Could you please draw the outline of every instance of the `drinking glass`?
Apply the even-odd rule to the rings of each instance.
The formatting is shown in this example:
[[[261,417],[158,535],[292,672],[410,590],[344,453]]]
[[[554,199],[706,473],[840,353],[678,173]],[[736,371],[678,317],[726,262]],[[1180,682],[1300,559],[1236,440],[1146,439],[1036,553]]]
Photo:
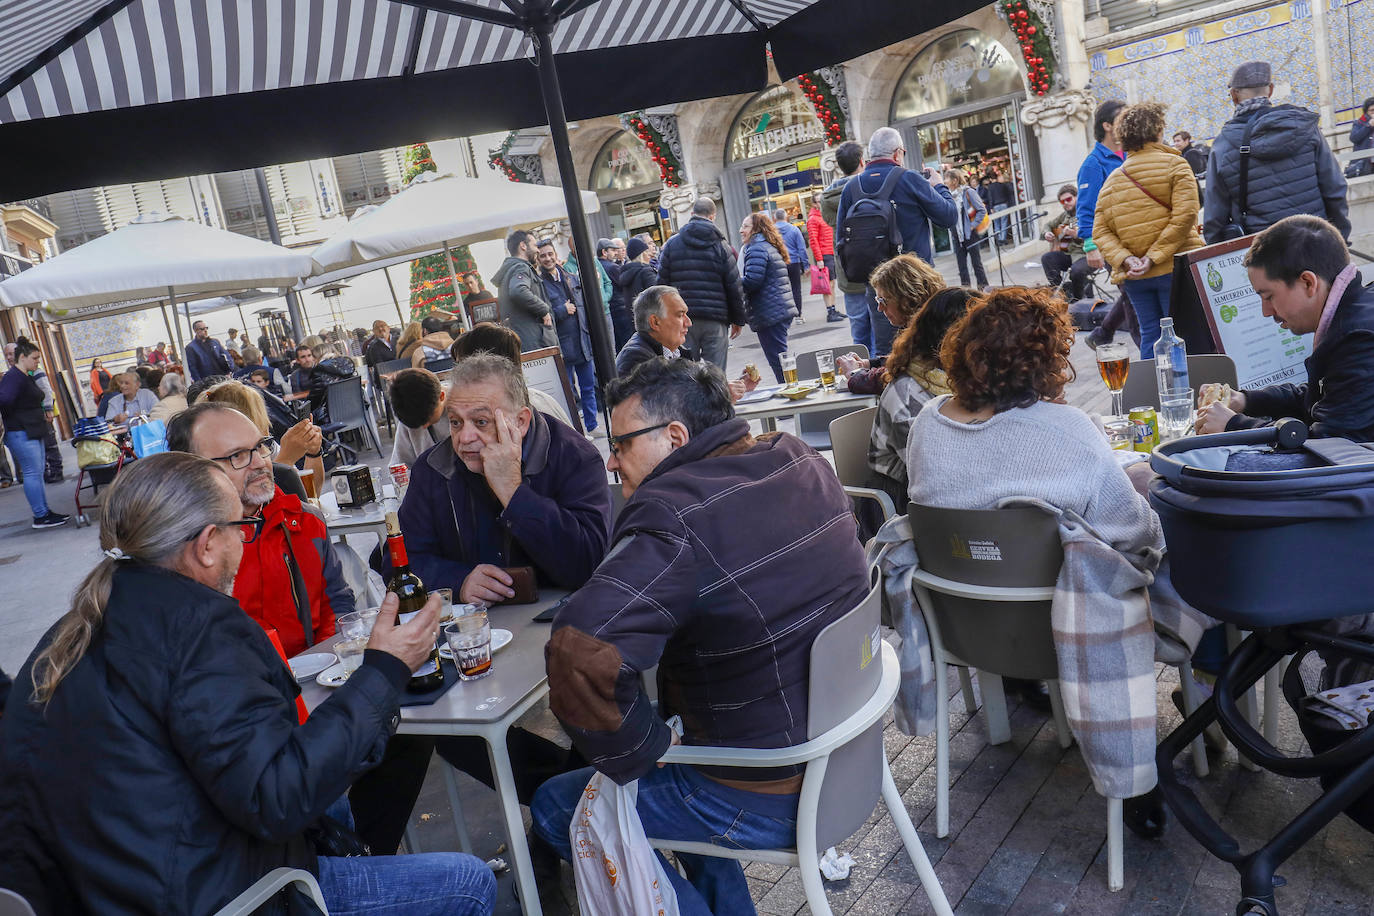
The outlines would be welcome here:
[[[797,379],[796,357],[789,353],[780,354],[780,363],[782,368],[784,380],[787,385],[796,385]]]
[[[337,618],[336,625],[336,632],[345,639],[364,638],[369,638],[379,612],[379,608],[372,608],[347,613]]]
[[[491,630],[486,610],[477,610],[459,618],[443,630],[453,655],[461,678],[466,681],[480,679],[490,673],[492,664],[491,645]]]
[[[338,640],[333,643],[333,649],[344,669],[345,675],[350,675],[361,665],[368,642],[369,636],[360,636]]]
[[[1133,425],[1127,416],[1110,416],[1103,419],[1103,425],[1110,448],[1114,450],[1131,450],[1133,446]]]
[[[440,588],[432,590],[432,594],[438,595],[441,602],[441,606],[439,614],[439,620],[441,624],[450,622],[455,615],[455,607],[453,601],[453,592],[451,588]]]
[[[1111,415],[1116,416],[1125,415],[1122,404],[1122,391],[1128,376],[1129,366],[1129,352],[1125,344],[1111,343],[1097,346],[1096,357],[1100,374],[1111,394],[1112,400]]]
[[[1161,404],[1159,415],[1161,438],[1171,440],[1187,435],[1193,421],[1194,388],[1180,388],[1161,392]]]
[[[835,363],[832,349],[816,351],[816,357],[820,380],[822,387],[828,391],[833,389],[835,384]]]

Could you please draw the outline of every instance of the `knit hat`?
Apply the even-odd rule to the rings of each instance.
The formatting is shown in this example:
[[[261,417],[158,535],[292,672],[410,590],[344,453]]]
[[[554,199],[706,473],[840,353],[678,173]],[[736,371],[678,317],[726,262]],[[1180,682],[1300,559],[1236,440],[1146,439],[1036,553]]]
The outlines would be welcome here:
[[[1229,83],[1229,89],[1241,89],[1265,87],[1272,83],[1272,77],[1270,63],[1263,61],[1250,61],[1242,64],[1235,69]]]
[[[636,237],[628,241],[626,248],[627,258],[633,260],[639,257],[648,247],[644,240]]]

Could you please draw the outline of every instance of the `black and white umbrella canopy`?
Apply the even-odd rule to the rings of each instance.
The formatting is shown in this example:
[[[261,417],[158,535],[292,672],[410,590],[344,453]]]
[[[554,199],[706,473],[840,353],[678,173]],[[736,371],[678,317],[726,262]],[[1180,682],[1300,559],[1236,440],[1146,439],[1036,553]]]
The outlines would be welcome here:
[[[0,147],[22,157],[23,167],[0,171],[0,201],[78,187],[228,170],[399,145],[424,139],[548,124],[537,64],[538,34],[549,30],[567,117],[587,118],[676,102],[761,90],[767,82],[766,48],[783,78],[843,60],[929,29],[985,4],[972,0],[592,0],[0,0]]]

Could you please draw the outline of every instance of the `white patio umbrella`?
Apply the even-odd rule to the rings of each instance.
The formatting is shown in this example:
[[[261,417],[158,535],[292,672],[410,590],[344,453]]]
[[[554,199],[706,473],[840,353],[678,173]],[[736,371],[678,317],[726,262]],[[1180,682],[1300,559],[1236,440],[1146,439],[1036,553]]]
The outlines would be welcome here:
[[[451,253],[453,247],[502,238],[514,228],[527,228],[568,216],[565,196],[562,188],[540,185],[489,181],[423,171],[404,190],[384,203],[355,215],[342,230],[324,241],[311,254],[315,273],[302,284],[306,288],[337,281],[419,257],[444,252],[456,294],[460,288]],[[582,191],[582,204],[589,213],[600,208],[596,194]],[[460,320],[468,327],[466,311],[459,309]]]

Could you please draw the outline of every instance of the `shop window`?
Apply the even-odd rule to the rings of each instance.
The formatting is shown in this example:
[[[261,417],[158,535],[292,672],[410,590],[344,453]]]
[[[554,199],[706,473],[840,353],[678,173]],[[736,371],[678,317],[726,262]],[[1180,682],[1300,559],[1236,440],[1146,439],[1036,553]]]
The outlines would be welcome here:
[[[629,132],[621,130],[614,134],[602,147],[594,159],[591,176],[591,189],[598,191],[626,191],[644,187],[659,186],[661,182],[660,171],[642,142]]]
[[[1011,94],[1025,92],[1025,86],[1014,58],[1002,44],[978,30],[966,29],[950,33],[933,42],[916,55],[899,81],[893,100],[891,121],[895,123],[982,101],[1000,100]]]

